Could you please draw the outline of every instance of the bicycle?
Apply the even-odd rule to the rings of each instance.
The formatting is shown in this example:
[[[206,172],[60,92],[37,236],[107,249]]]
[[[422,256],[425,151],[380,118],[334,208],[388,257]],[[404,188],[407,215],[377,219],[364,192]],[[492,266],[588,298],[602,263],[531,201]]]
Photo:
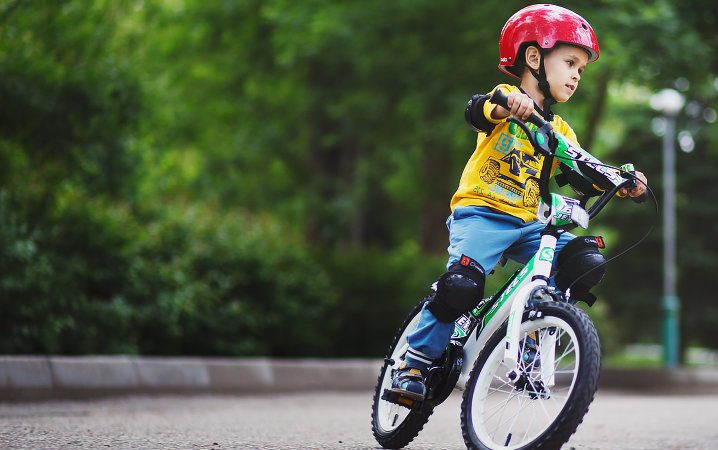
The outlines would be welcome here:
[[[432,293],[420,301],[401,326],[391,344],[378,378],[372,409],[372,430],[377,442],[385,448],[401,448],[417,436],[437,405],[441,404],[455,388],[464,391],[461,407],[461,425],[463,438],[468,448],[491,449],[559,448],[569,439],[583,419],[596,393],[601,362],[600,342],[595,327],[588,315],[570,300],[570,288],[563,292],[549,285],[556,242],[561,233],[579,226],[587,229],[589,220],[595,217],[621,189],[634,187],[636,178],[631,164],[617,168],[604,164],[565,137],[554,131],[550,124],[534,113],[526,122],[513,117],[508,118],[525,132],[534,148],[544,156],[539,179],[539,220],[546,223],[538,250],[524,267],[516,271],[495,295],[479,300],[473,309],[456,320],[451,340],[441,359],[429,369],[426,381],[427,394],[423,402],[415,402],[406,398],[392,396],[390,390],[392,376],[407,348],[407,335],[413,330],[423,305],[435,294],[436,284],[432,285]],[[549,181],[554,157],[584,181],[577,199],[549,192]],[[507,98],[497,89],[489,101],[507,107]],[[587,202],[596,197],[590,207]]]

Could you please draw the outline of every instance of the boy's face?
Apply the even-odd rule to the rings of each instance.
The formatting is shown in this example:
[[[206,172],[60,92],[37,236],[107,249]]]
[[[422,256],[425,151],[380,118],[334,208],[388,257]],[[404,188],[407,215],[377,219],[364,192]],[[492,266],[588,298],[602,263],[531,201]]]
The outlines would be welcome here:
[[[561,103],[566,101],[571,97],[578,87],[581,76],[585,68],[588,63],[589,55],[586,51],[579,47],[563,44],[558,44],[546,56],[544,60],[545,68],[547,79],[551,88],[551,92],[556,101]]]

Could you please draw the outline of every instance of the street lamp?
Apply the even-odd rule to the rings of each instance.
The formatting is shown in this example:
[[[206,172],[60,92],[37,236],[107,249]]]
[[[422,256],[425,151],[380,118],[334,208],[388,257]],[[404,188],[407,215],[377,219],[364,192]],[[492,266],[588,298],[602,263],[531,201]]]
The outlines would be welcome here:
[[[678,366],[679,358],[679,324],[680,302],[676,292],[676,223],[675,200],[675,131],[676,117],[683,107],[685,102],[683,96],[678,92],[672,89],[664,89],[651,97],[650,104],[653,109],[662,113],[664,121],[663,146],[663,198],[663,244],[664,262],[663,266],[664,280],[663,289],[664,293],[663,300],[663,355],[666,366],[672,368]]]

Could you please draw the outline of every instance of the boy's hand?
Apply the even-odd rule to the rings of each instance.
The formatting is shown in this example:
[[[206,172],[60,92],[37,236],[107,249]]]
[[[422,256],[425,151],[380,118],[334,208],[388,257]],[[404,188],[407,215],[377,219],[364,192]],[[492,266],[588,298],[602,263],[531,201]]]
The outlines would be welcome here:
[[[498,120],[506,118],[512,115],[522,120],[527,120],[528,118],[534,110],[534,101],[527,95],[520,92],[511,92],[506,95],[508,102],[509,110],[497,104],[491,113],[492,118]]]
[[[635,171],[635,175],[637,179],[635,182],[635,187],[629,191],[625,188],[623,188],[619,191],[619,195],[624,196],[628,195],[633,198],[639,197],[645,193],[647,189],[647,178],[643,173],[639,171]]]

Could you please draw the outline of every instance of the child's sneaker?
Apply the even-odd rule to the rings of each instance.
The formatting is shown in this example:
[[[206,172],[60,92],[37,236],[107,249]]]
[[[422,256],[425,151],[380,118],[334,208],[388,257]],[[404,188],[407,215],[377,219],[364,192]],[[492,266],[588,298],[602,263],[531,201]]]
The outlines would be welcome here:
[[[392,379],[392,387],[387,390],[403,397],[409,398],[416,401],[423,401],[426,395],[425,374],[419,368],[411,367],[407,367],[405,362],[396,370]]]
[[[530,336],[526,336],[524,340],[520,341],[519,348],[523,350],[520,353],[520,359],[526,369],[536,369],[540,367],[540,361],[538,349],[536,340]]]

